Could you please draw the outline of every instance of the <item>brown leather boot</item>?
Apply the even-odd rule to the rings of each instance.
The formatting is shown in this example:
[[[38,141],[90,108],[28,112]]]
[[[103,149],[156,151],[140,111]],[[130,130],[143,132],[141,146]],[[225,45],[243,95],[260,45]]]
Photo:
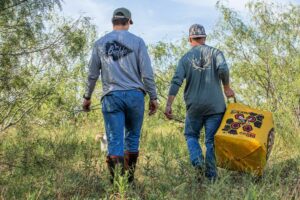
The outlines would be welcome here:
[[[110,183],[113,183],[115,175],[115,170],[118,165],[121,169],[121,174],[123,177],[124,173],[124,157],[120,156],[107,156],[107,159],[106,160],[109,171],[111,175],[110,181],[112,182]]]
[[[133,182],[134,178],[134,174],[136,166],[137,161],[139,154],[139,152],[131,152],[125,151],[125,162],[124,166],[126,171],[128,171],[128,181],[129,183]]]

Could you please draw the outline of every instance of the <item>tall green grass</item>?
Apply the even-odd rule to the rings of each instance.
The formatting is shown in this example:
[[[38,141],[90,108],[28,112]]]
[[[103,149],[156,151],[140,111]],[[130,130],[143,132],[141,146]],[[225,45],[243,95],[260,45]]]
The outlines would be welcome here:
[[[215,183],[211,183],[204,179],[201,183],[197,182],[195,177],[196,173],[190,164],[186,145],[183,134],[183,124],[163,121],[157,117],[145,119],[141,140],[141,152],[136,174],[137,179],[134,185],[129,185],[121,176],[114,185],[110,184],[105,161],[106,154],[100,151],[100,144],[94,140],[96,132],[104,132],[103,123],[93,121],[77,124],[69,122],[54,128],[27,127],[26,124],[1,136],[0,145],[0,199],[154,199],[243,199],[247,200],[258,199],[300,199],[300,178],[299,135],[284,140],[279,136],[277,136],[275,145],[263,177],[259,179],[250,175],[219,169],[219,178]]]

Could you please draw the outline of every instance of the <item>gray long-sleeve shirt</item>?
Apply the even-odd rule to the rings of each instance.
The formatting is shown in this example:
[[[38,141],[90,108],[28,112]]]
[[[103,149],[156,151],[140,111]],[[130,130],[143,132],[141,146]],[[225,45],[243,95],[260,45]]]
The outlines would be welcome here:
[[[95,43],[89,65],[89,72],[86,89],[85,97],[91,97],[96,83],[101,73],[101,78],[103,86],[103,92],[102,97],[112,91],[123,90],[140,89],[148,93],[151,99],[156,99],[157,97],[153,71],[145,43],[141,38],[125,30],[120,31],[113,31],[107,34],[95,42]]]
[[[188,114],[196,116],[215,114],[224,112],[226,108],[224,97],[221,85],[221,81],[225,85],[229,84],[229,70],[222,52],[215,48],[205,45],[198,46],[195,46],[182,57],[179,62],[174,76],[172,80],[169,95],[176,96],[180,87],[186,78],[186,86],[184,92],[184,97],[186,104]]]

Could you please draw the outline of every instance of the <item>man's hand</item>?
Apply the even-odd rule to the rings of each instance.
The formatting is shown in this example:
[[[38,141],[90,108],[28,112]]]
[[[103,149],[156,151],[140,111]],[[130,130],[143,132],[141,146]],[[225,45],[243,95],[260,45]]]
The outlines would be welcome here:
[[[85,112],[89,112],[90,110],[91,100],[84,99],[82,106],[82,107]]]
[[[156,113],[158,108],[158,104],[157,100],[150,100],[149,105],[149,116],[150,116]]]
[[[166,105],[165,112],[164,113],[166,117],[170,120],[173,119],[172,108],[172,106],[170,105]]]
[[[234,91],[229,87],[231,86],[224,86],[224,90],[225,96],[228,98],[236,96],[235,95]]]
[[[169,95],[168,98],[164,114],[165,114],[165,115],[169,120],[173,119],[172,108],[172,104],[175,98],[175,96],[171,95]]]

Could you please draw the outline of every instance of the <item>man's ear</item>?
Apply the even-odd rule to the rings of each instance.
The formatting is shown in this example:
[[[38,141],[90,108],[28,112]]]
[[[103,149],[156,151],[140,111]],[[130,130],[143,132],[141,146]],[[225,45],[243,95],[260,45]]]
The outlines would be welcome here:
[[[192,42],[192,40],[190,36],[188,39],[188,40],[191,44]]]

